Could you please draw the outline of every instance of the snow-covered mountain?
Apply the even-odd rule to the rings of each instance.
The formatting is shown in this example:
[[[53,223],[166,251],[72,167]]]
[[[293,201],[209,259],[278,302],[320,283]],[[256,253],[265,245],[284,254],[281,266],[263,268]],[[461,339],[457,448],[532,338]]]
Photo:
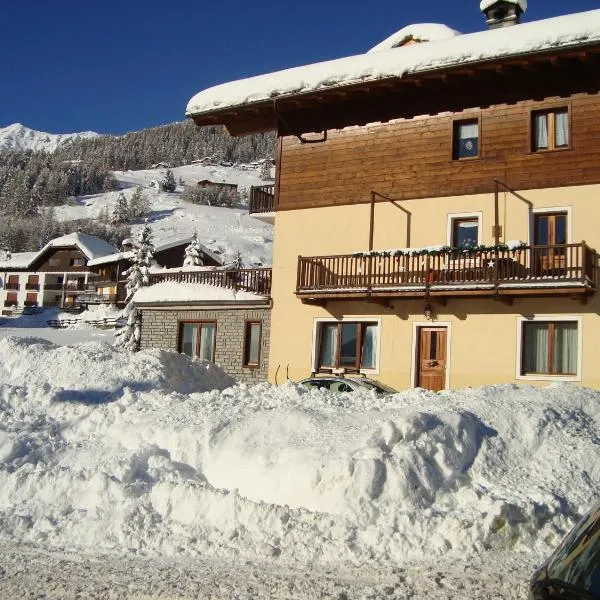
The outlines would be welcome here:
[[[31,129],[19,123],[15,123],[4,128],[0,128],[0,150],[16,150],[23,151],[28,150],[52,152],[75,139],[98,137],[99,133],[88,131],[76,133],[62,134],[52,134]]]

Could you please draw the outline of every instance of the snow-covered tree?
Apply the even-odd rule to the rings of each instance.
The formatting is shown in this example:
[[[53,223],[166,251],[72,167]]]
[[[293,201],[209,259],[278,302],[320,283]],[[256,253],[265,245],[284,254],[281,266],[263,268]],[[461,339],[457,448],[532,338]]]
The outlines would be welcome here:
[[[115,333],[117,338],[115,345],[132,352],[139,350],[141,334],[141,315],[134,302],[134,295],[140,288],[149,285],[149,269],[153,261],[154,248],[152,242],[152,233],[147,219],[135,242],[134,255],[131,259],[131,266],[122,274],[127,277],[126,286],[127,293],[126,300],[126,306],[121,316],[127,319],[126,325]]]
[[[260,178],[264,181],[269,181],[273,180],[273,178],[271,174],[271,161],[268,159],[264,159],[262,165],[260,174]]]
[[[183,266],[203,266],[202,254],[202,250],[199,242],[197,237],[197,233],[194,233],[193,239],[189,245],[185,249],[185,255],[183,263]]]
[[[114,207],[111,217],[111,224],[116,225],[128,222],[129,218],[129,209],[127,199],[122,191],[118,196],[117,200]]]
[[[175,178],[172,171],[169,168],[166,172],[165,177],[162,181],[161,184],[163,191],[168,192],[174,192],[177,186]]]
[[[242,255],[240,250],[238,249],[234,254],[233,258],[231,262],[228,266],[232,269],[237,270],[242,269],[244,268],[244,264]]]
[[[135,190],[129,202],[129,218],[136,218],[145,217],[149,212],[150,208],[150,204],[140,185]]]

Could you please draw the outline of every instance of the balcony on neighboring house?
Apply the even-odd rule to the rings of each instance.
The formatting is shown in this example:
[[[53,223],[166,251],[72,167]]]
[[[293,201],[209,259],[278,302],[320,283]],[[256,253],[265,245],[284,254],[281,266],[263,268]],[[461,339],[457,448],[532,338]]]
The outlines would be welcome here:
[[[253,186],[250,188],[249,209],[249,214],[272,224],[275,199],[275,185],[268,185],[264,186]]]
[[[31,291],[39,291],[40,286],[39,283],[26,283],[25,288],[26,290]]]
[[[598,254],[584,243],[575,244],[546,246],[523,246],[517,249],[451,250],[425,253],[369,252],[362,254],[310,257],[299,257],[296,294],[306,303],[320,303],[336,299],[437,298],[488,296],[510,301],[512,296],[551,295],[577,296],[583,301],[597,289]]]
[[[5,284],[5,289],[8,290],[18,291],[20,289],[20,285],[19,282],[10,282],[10,281]]]
[[[251,292],[265,296],[270,296],[272,270],[268,268],[260,268],[258,269],[220,270],[197,271],[151,274],[149,278],[151,285],[164,282],[168,282],[209,285],[231,289]]]
[[[46,282],[44,285],[44,290],[47,291],[62,291],[64,287],[65,287],[63,283],[59,282]]]

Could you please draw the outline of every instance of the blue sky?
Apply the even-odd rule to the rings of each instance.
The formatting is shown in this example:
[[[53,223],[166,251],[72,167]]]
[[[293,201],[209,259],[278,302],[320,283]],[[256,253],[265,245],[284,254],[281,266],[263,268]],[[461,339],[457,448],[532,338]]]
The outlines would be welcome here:
[[[169,0],[106,0],[93,2],[78,0],[5,0],[2,7],[3,34],[0,38],[3,81],[0,96],[0,128],[17,121],[37,129],[53,132],[89,130],[110,133],[120,133],[183,119],[186,102],[198,90],[225,81],[364,51],[406,24],[422,22],[443,22],[466,33],[486,28],[477,0],[413,2],[406,0],[357,0],[245,1]],[[528,21],[600,7],[598,0],[529,0]]]

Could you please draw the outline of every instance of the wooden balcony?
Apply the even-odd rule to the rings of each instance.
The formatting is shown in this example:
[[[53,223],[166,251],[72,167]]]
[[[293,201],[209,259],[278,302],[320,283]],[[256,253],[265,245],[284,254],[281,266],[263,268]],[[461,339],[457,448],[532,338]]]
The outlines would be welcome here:
[[[255,214],[270,213],[274,210],[275,190],[275,185],[268,185],[266,186],[253,186],[250,188],[249,209],[249,214]]]
[[[372,297],[389,298],[395,297],[418,298],[422,297],[499,296],[555,295],[559,294],[576,295],[584,298],[596,290],[598,262],[597,254],[584,243],[555,246],[540,246],[524,247],[518,250],[452,251],[436,254],[395,255],[391,253],[372,253],[349,255],[310,257],[299,257],[296,294],[306,302],[319,302],[332,299],[367,299]]]
[[[170,282],[211,285],[230,289],[247,291],[266,296],[270,296],[272,271],[269,267],[259,269],[221,270],[195,271],[151,274],[149,278],[150,280],[150,285],[163,282]]]

